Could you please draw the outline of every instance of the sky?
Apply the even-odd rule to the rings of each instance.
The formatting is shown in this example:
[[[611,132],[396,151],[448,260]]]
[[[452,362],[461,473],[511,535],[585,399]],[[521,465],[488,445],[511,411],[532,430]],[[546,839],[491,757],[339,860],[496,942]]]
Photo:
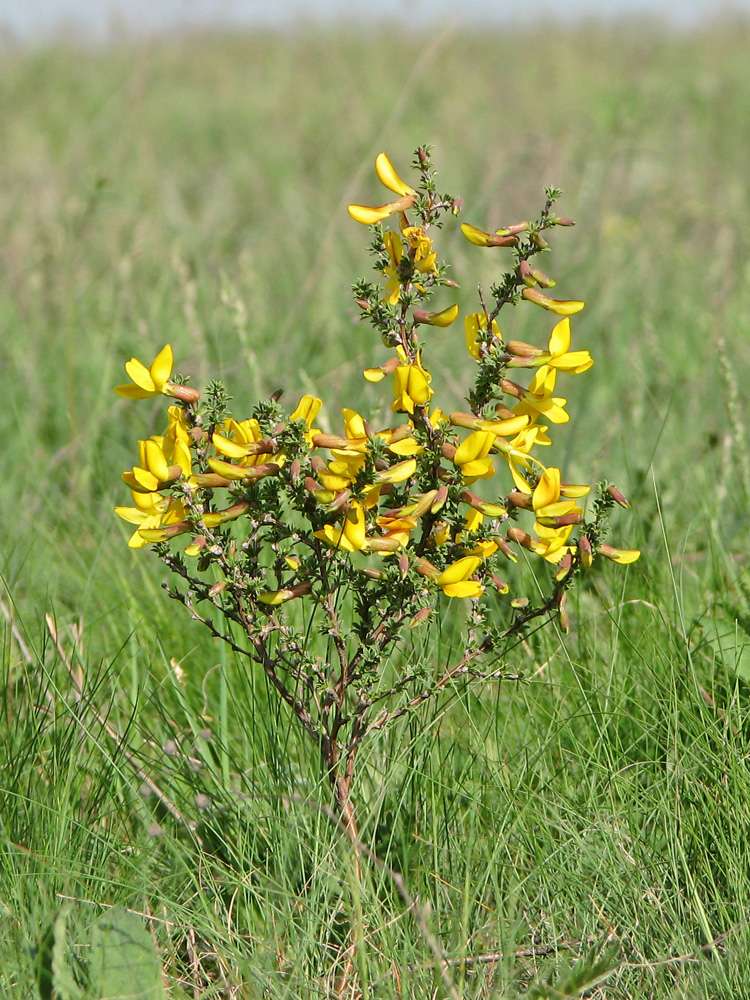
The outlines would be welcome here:
[[[91,39],[105,39],[123,33],[147,34],[207,26],[262,26],[284,29],[296,23],[352,22],[375,19],[385,21],[398,19],[413,25],[433,23],[437,17],[470,24],[539,24],[546,15],[564,22],[593,18],[604,21],[630,16],[648,16],[662,18],[679,28],[690,28],[703,21],[730,12],[750,13],[750,0],[731,0],[727,3],[715,0],[532,0],[523,4],[515,0],[372,0],[316,0],[305,3],[298,0],[0,0],[0,29],[13,38],[30,42],[43,41],[66,29]]]

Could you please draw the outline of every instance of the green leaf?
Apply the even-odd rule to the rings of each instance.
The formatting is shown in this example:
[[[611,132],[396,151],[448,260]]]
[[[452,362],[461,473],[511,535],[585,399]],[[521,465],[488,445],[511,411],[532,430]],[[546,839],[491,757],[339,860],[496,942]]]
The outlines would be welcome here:
[[[91,928],[90,985],[89,994],[92,1000],[164,1000],[165,996],[159,959],[154,944],[142,919],[132,912],[121,907],[115,907],[106,912]]]
[[[67,953],[67,939],[66,928],[69,909],[63,906],[55,918],[53,934],[54,940],[52,948],[51,961],[52,983],[56,1000],[80,1000],[82,992],[77,984],[72,970],[68,962]]]

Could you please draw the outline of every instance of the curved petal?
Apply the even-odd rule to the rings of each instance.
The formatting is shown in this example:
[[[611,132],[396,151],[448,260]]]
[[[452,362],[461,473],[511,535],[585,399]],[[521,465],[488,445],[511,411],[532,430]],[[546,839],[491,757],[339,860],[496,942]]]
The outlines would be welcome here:
[[[553,357],[562,355],[566,353],[570,347],[571,339],[570,321],[567,316],[556,324],[551,333],[549,341],[549,352]]]
[[[171,345],[167,344],[155,358],[150,368],[150,375],[155,387],[159,392],[163,391],[163,387],[171,375],[174,361],[173,353]]]
[[[375,163],[375,167],[377,175],[383,185],[390,190],[402,196],[415,195],[416,191],[402,180],[397,173],[388,157],[385,153],[380,153],[377,157]]]
[[[150,371],[138,360],[133,358],[125,364],[125,370],[136,386],[144,390],[150,394],[155,394],[159,391],[156,387]]]

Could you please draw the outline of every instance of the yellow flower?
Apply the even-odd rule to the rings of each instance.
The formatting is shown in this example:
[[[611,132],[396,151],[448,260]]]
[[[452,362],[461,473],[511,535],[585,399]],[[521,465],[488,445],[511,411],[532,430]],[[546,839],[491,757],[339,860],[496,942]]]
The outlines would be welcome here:
[[[185,386],[177,386],[168,381],[172,371],[174,361],[172,348],[168,343],[159,353],[148,368],[134,357],[124,366],[133,383],[116,386],[114,391],[121,396],[133,399],[144,399],[163,394],[194,402],[199,396],[198,391]]]
[[[414,226],[402,226],[402,235],[410,247],[415,251],[413,260],[415,265],[419,266],[419,270],[423,272],[428,270],[437,271],[436,260],[436,254],[432,250],[432,242],[422,227]]]
[[[481,230],[469,224],[465,223],[461,225],[461,231],[467,240],[476,246],[485,247],[497,247],[516,246],[518,243],[517,234],[501,231],[495,234],[491,234]]]
[[[544,365],[536,371],[527,390],[512,391],[521,401],[513,408],[513,412],[519,415],[529,415],[533,420],[540,415],[553,423],[567,423],[570,418],[564,407],[567,401],[564,397],[553,397],[556,381],[556,370],[548,365]],[[515,390],[521,388],[503,379],[502,386],[515,386]]]
[[[584,308],[585,302],[578,300],[559,300],[550,298],[546,296],[536,288],[525,287],[522,292],[522,297],[558,315],[565,316],[569,316],[579,312]]]
[[[482,562],[481,556],[466,556],[451,564],[437,577],[436,582],[448,597],[466,597],[475,598],[481,596],[484,589],[480,583],[470,578]]]
[[[402,180],[397,173],[388,157],[385,153],[380,153],[376,158],[375,167],[378,178],[385,187],[401,196],[416,195],[416,191]]]
[[[363,550],[366,540],[366,517],[365,510],[358,501],[352,500],[341,524],[341,526],[328,524],[322,529],[313,534],[333,548],[349,552]]]
[[[155,436],[147,441],[138,441],[140,465],[123,474],[122,478],[131,489],[143,493],[154,493],[163,488],[169,483],[183,476],[189,476],[191,471],[191,459],[189,447],[175,435],[166,435],[162,437]]]
[[[484,313],[474,313],[466,316],[464,321],[466,341],[466,346],[469,353],[475,360],[480,360],[481,356],[480,342],[485,339],[480,337],[480,332],[486,331],[487,327],[487,315]],[[500,333],[497,321],[493,319],[491,327],[492,334],[499,340],[500,338]]]
[[[641,554],[640,550],[620,550],[606,544],[602,544],[599,548],[599,553],[609,559],[621,565],[626,565],[634,562],[638,560]]]
[[[388,279],[385,291],[384,301],[393,307],[399,300],[402,287],[408,284],[410,279],[411,266],[404,269],[401,264],[404,257],[404,248],[402,239],[398,234],[390,231],[384,234],[384,243],[389,259],[389,264],[384,268],[383,273]],[[420,258],[418,249],[413,264],[413,269],[420,273],[425,273],[429,271],[436,271],[436,254],[432,253]],[[409,230],[417,230],[419,227],[406,227],[404,234]],[[423,291],[423,287],[417,283],[418,288]],[[430,243],[429,238],[423,237]]]
[[[559,468],[548,467],[540,477],[532,495],[532,505],[536,518],[535,529],[541,540],[549,540],[561,537],[566,542],[572,528],[572,524],[560,525],[557,519],[568,517],[581,519],[582,509],[576,504],[574,499],[561,499],[561,476]]]
[[[352,218],[365,225],[372,225],[390,216],[406,210],[414,204],[417,192],[411,187],[401,180],[386,154],[382,153],[376,157],[375,166],[377,175],[383,185],[401,197],[397,201],[373,208],[365,206],[349,205],[348,210]]]
[[[305,433],[305,439],[309,447],[312,448],[312,437],[320,431],[312,427],[312,425],[317,416],[322,404],[322,399],[306,394],[301,399],[297,407],[291,415],[291,419],[304,419],[308,429]]]
[[[394,402],[390,408],[394,411],[405,411],[413,415],[416,406],[426,406],[435,392],[430,387],[432,376],[422,367],[420,352],[416,352],[414,363],[408,364],[403,363],[394,370]],[[400,346],[397,350],[402,363],[406,361],[406,353]]]
[[[551,333],[548,346],[548,351],[540,354],[532,360],[526,359],[527,363],[535,366],[546,365],[559,371],[577,374],[588,370],[595,362],[588,351],[569,352],[571,340],[570,319],[566,317],[555,325]]]
[[[453,458],[454,464],[460,468],[462,475],[470,481],[480,478],[489,478],[496,472],[489,453],[496,440],[496,435],[489,431],[479,430],[469,435],[458,447]]]
[[[140,493],[136,491],[131,491],[135,507],[114,507],[115,513],[125,520],[138,526],[127,543],[132,548],[142,548],[150,543],[140,534],[140,529],[156,529],[164,525],[171,525],[183,521],[187,515],[187,511],[184,505],[170,497],[164,497],[157,493]]]
[[[401,284],[399,270],[400,263],[403,256],[403,243],[399,235],[390,231],[384,234],[384,242],[390,263],[384,268],[383,273],[388,279],[386,286],[384,300],[393,307],[399,300],[401,292]]]
[[[425,324],[438,327],[446,327],[452,324],[458,316],[459,310],[459,306],[455,304],[439,312],[431,312],[419,309],[415,309],[413,313],[413,318],[416,324]]]

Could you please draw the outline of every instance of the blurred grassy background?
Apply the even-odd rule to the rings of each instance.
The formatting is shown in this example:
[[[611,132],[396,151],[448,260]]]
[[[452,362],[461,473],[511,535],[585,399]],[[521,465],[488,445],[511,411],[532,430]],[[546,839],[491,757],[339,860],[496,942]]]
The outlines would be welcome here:
[[[743,919],[750,907],[747,750],[747,508],[750,486],[744,403],[750,363],[747,152],[750,147],[749,24],[740,22],[679,36],[642,26],[497,35],[325,34],[177,39],[131,48],[4,53],[0,62],[0,341],[4,598],[30,648],[26,661],[5,625],[3,734],[8,750],[0,781],[4,869],[0,898],[0,985],[11,996],[33,996],[31,947],[63,894],[79,898],[72,918],[83,927],[95,906],[120,902],[157,914],[169,983],[196,996],[318,996],[330,947],[344,935],[351,894],[335,831],[287,796],[313,794],[319,780],[258,679],[217,649],[160,593],[161,566],[125,547],[126,530],[110,512],[126,498],[118,475],[133,462],[134,440],[161,425],[160,408],[120,401],[111,393],[129,356],[149,360],[170,341],[182,372],[226,379],[240,410],[276,388],[323,395],[332,424],[341,405],[371,411],[380,394],[361,379],[361,368],[384,359],[349,301],[350,282],[369,272],[365,233],[345,213],[347,202],[379,203],[372,162],[385,149],[403,174],[416,144],[435,143],[440,186],[465,197],[465,220],[492,229],[538,213],[545,183],[564,188],[560,209],[579,225],[556,233],[549,265],[560,297],[585,298],[587,309],[574,320],[574,347],[593,351],[597,366],[569,390],[571,423],[555,436],[559,462],[576,479],[612,478],[637,504],[634,516],[616,518],[615,543],[644,547],[644,557],[629,573],[596,571],[579,600],[576,631],[563,647],[553,631],[519,650],[520,665],[534,679],[516,689],[461,691],[372,748],[361,786],[364,832],[434,908],[436,925],[466,996],[498,996],[534,975],[528,945],[564,945],[558,964],[615,934],[626,964],[599,996],[738,996],[747,980],[741,929],[702,963],[657,963],[705,944]],[[379,996],[416,995],[431,981],[427,954],[389,888],[373,875],[364,900],[368,964]],[[78,656],[89,696],[187,816],[204,824],[205,855],[138,790],[142,782],[73,691],[43,624],[47,611],[64,627],[82,618]],[[458,406],[470,366],[460,330],[431,331],[431,368],[447,406]],[[454,264],[462,311],[474,308],[477,275],[488,288],[497,258],[470,248],[453,227],[443,231],[438,250]],[[504,333],[541,343],[549,326],[523,309]],[[467,968],[460,959],[495,950],[503,959]],[[438,643],[418,653],[436,663],[443,653]],[[174,657],[188,672],[184,687],[169,664]],[[194,761],[162,751],[169,739]]]

